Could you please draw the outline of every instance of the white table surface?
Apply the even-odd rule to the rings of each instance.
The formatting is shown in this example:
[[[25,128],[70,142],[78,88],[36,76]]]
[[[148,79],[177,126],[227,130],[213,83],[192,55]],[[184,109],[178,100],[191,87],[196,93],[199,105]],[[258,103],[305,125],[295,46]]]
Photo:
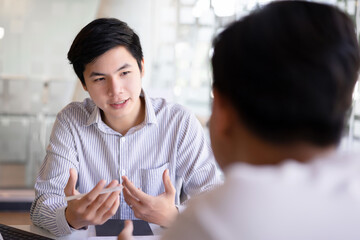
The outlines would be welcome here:
[[[94,226],[89,226],[88,230],[80,230],[66,236],[57,238],[54,235],[47,231],[36,226],[32,225],[11,225],[11,226],[19,229],[37,234],[54,239],[65,240],[81,239],[98,240],[104,239],[109,240],[116,240],[117,236],[96,237],[95,228]],[[137,240],[138,239],[145,240],[149,239],[150,240],[158,240],[160,239],[160,235],[163,230],[159,225],[149,223],[150,227],[155,235],[147,236],[133,236],[133,239]]]

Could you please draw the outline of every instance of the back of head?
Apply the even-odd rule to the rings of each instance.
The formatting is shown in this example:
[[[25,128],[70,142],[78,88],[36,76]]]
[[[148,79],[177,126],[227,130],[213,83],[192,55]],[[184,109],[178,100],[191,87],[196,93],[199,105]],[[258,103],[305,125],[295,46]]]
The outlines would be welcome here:
[[[353,23],[348,16],[333,6],[316,3],[300,1],[281,1],[271,3],[227,27],[214,41],[214,54],[212,59],[213,71],[213,86],[224,96],[228,97],[236,109],[240,118],[251,131],[262,138],[276,143],[307,142],[320,146],[336,144],[340,139],[345,119],[346,112],[351,104],[352,94],[358,75],[359,63],[359,51]]]
[[[114,18],[100,18],[91,22],[82,29],[75,38],[68,53],[68,58],[82,84],[85,85],[83,74],[86,64],[88,64],[107,51],[118,46],[124,46],[132,55],[136,60],[141,71],[141,62],[143,58],[142,49],[138,35],[124,22]]]

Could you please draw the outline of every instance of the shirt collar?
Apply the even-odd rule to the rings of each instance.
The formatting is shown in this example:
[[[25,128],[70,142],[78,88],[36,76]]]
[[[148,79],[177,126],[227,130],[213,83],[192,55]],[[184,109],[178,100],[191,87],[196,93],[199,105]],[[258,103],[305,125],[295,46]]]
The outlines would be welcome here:
[[[101,114],[101,110],[95,105],[93,112],[92,112],[87,121],[86,126],[89,126],[96,123],[98,128],[103,132],[106,133],[112,134],[116,133],[115,131],[108,126],[102,121]]]
[[[87,121],[86,126],[87,126],[91,125],[95,123],[99,123],[101,120],[102,122],[101,117],[101,113],[99,108],[94,104],[94,108]]]
[[[155,112],[154,107],[151,100],[148,96],[142,88],[142,90],[140,96],[144,97],[145,103],[145,118],[144,123],[147,124],[156,124],[157,126],[157,120]]]
[[[145,103],[145,115],[144,124],[156,124],[157,126],[157,120],[154,108],[151,100],[142,88],[140,95],[140,97],[144,97]],[[97,123],[99,128],[104,131],[108,131],[105,129],[109,128],[102,120],[101,116],[101,112],[99,108],[95,105],[94,109],[90,115],[87,121],[86,126],[89,126],[95,123]]]

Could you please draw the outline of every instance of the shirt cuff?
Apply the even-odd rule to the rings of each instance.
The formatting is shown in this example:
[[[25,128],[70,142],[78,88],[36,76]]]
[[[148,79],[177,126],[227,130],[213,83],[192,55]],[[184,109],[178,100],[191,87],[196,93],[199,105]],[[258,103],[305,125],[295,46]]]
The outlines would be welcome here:
[[[58,208],[56,212],[56,222],[57,228],[60,234],[63,235],[67,235],[77,230],[71,228],[68,223],[65,216],[65,210],[67,206],[63,206],[65,207]]]

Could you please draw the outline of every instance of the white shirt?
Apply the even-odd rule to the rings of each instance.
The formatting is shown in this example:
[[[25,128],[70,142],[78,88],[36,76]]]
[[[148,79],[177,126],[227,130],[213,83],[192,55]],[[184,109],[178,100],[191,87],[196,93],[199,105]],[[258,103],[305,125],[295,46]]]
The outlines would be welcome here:
[[[359,225],[360,221],[360,154],[336,153],[326,158],[318,159],[306,164],[300,163],[289,159],[279,166],[254,166],[238,163],[227,168],[225,172],[226,177],[224,185],[215,190],[203,195],[189,203],[187,208],[165,235],[163,239],[183,239],[210,240],[215,239],[228,240],[232,239],[249,240],[354,240],[360,239]]]
[[[115,178],[121,182],[121,176],[125,175],[138,187],[146,193],[155,196],[164,192],[162,177],[163,171],[168,168],[171,180],[176,189],[176,197],[175,204],[180,204],[180,191],[191,197],[208,190],[220,182],[216,172],[216,164],[210,147],[205,138],[203,129],[196,117],[177,104],[171,104],[162,99],[150,99],[142,92],[145,102],[145,119],[143,123],[132,128],[123,136],[106,125],[101,118],[100,110],[91,99],[87,99],[82,102],[74,102],[65,107],[57,116],[50,139],[46,156],[35,185],[36,197],[30,211],[32,220],[34,224],[48,230],[58,236],[69,234],[71,230],[65,218],[64,211],[67,205],[64,199],[64,189],[68,180],[70,168],[76,168],[78,175],[77,190],[81,193],[88,193],[101,179],[105,179],[108,183]],[[121,219],[135,219],[133,212],[124,200],[121,193],[119,210],[112,218]]]

